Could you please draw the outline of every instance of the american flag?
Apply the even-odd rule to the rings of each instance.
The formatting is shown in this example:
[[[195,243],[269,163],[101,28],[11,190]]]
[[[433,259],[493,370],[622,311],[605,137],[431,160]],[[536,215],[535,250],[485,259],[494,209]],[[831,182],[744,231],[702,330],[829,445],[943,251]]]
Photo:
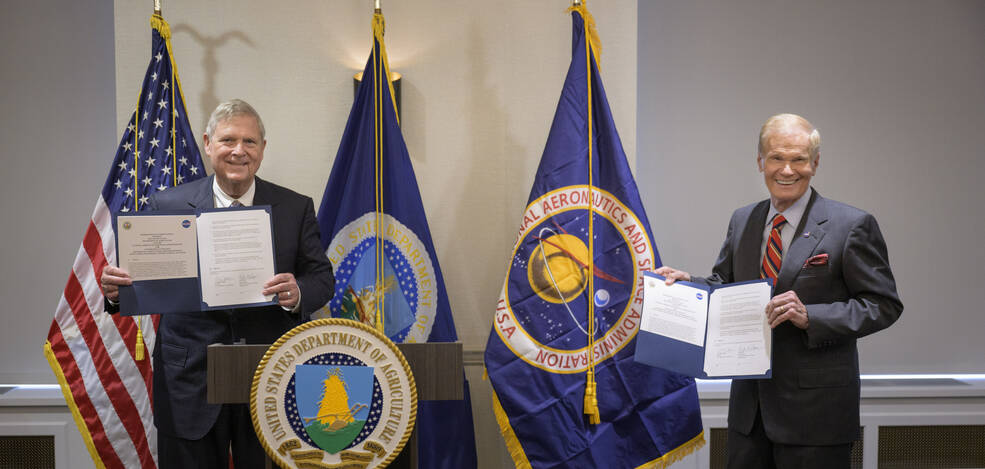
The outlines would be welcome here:
[[[153,419],[151,354],[155,344],[157,317],[110,315],[104,311],[104,298],[99,286],[99,278],[107,263],[116,264],[116,246],[112,222],[114,213],[144,210],[151,193],[205,176],[200,154],[190,127],[171,50],[169,25],[158,13],[151,16],[152,42],[151,58],[134,113],[125,129],[107,178],[100,194],[56,311],[44,348],[45,354],[58,380],[84,440],[97,467],[116,468],[155,468],[157,464],[157,437]],[[146,355],[139,350],[146,343]]]

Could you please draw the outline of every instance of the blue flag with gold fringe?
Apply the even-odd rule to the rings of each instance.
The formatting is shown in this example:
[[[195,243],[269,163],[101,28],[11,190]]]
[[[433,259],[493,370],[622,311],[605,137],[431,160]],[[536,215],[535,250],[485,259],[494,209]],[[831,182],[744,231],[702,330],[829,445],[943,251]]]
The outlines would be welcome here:
[[[633,358],[642,309],[643,272],[662,265],[609,108],[598,69],[598,43],[593,20],[583,5],[573,7],[573,55],[551,129],[519,229],[485,353],[485,365],[492,384],[494,412],[517,468],[614,468],[663,467],[699,448],[704,442],[696,387],[693,379],[636,363]]]
[[[442,275],[435,252],[411,161],[401,133],[383,38],[384,18],[378,12],[373,19],[374,45],[363,74],[318,212],[318,219],[323,247],[336,270],[336,296],[314,317],[341,317],[359,321],[381,329],[394,342],[454,342],[457,336]],[[418,466],[432,468],[474,468],[477,464],[469,387],[465,381],[465,399],[460,401],[418,401]]]

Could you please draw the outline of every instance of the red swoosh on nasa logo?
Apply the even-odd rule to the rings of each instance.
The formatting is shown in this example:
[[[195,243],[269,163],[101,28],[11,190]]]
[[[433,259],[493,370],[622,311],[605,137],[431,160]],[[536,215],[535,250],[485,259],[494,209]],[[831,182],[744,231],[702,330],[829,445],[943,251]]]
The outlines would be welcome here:
[[[568,250],[561,246],[546,239],[544,239],[534,235],[533,238],[555,247],[563,252],[573,261],[583,268],[588,268],[587,264],[581,261]],[[625,282],[601,270],[600,268],[593,264],[592,268],[594,276],[600,278],[621,284],[625,284]]]

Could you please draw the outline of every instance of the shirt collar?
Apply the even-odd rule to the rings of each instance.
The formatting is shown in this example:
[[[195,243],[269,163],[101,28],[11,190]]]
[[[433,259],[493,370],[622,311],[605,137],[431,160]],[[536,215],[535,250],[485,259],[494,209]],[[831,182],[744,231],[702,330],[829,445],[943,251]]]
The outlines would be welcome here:
[[[215,205],[215,208],[229,208],[233,201],[238,199],[243,206],[252,206],[255,194],[255,177],[254,179],[245,193],[237,199],[234,199],[224,192],[220,187],[216,178],[213,178],[213,189]]]
[[[771,202],[769,210],[766,220],[766,225],[771,225],[773,220],[777,214],[782,213],[787,222],[787,224],[795,229],[799,224],[804,214],[808,202],[813,192],[813,188],[808,186],[808,190],[789,207],[785,211],[781,212],[776,210]]]

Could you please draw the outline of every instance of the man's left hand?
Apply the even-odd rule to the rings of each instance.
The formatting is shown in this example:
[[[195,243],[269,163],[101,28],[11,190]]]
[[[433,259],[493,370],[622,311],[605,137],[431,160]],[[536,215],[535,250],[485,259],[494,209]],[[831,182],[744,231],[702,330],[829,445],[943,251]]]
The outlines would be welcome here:
[[[299,297],[299,287],[293,274],[289,273],[281,273],[276,275],[264,284],[263,295],[277,294],[280,306],[293,310],[298,305]]]
[[[801,329],[807,329],[809,321],[807,309],[793,290],[789,290],[772,298],[767,304],[765,312],[769,324],[771,328],[775,328],[782,323],[789,320],[793,325]]]

